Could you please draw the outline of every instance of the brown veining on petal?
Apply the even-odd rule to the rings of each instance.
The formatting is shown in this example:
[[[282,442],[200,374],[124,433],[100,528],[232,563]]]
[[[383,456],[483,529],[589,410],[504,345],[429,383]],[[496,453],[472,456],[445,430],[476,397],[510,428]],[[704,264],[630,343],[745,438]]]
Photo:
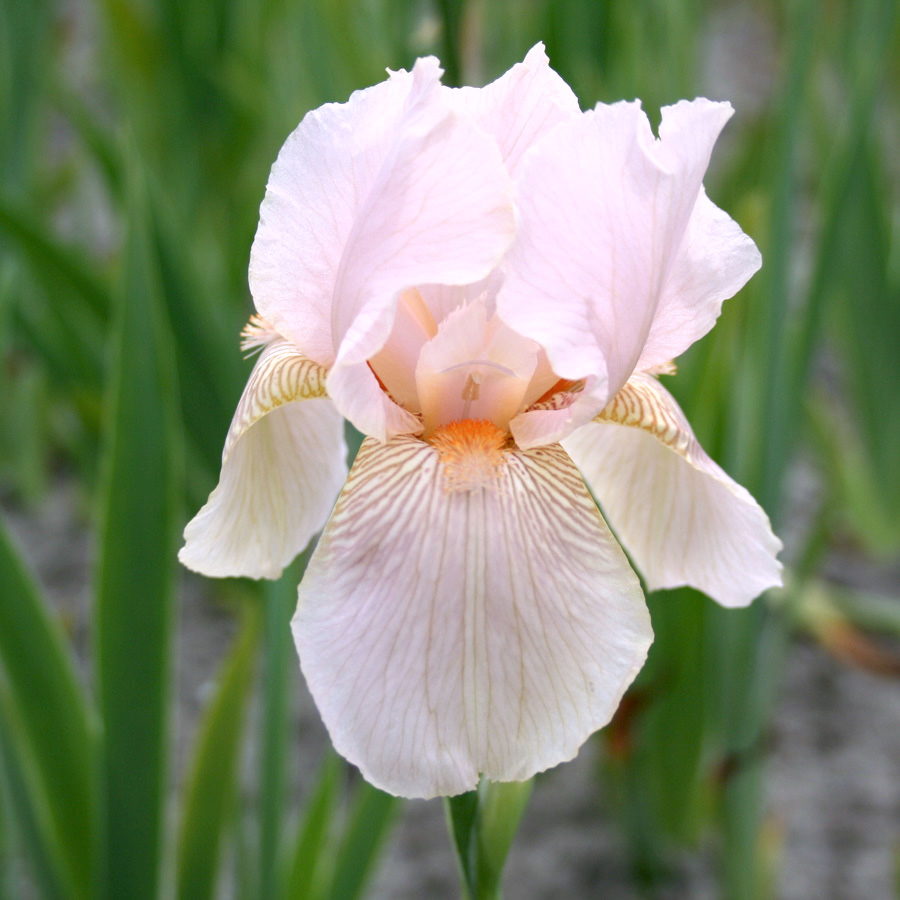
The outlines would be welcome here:
[[[598,422],[605,422],[639,428],[652,434],[659,440],[683,456],[688,453],[693,438],[687,423],[679,420],[680,410],[664,403],[652,380],[636,377],[629,380],[594,420]]]
[[[557,410],[564,409],[572,405],[577,398],[578,394],[584,390],[585,384],[583,380],[575,381],[560,379],[550,389],[528,408],[526,412],[538,410]]]

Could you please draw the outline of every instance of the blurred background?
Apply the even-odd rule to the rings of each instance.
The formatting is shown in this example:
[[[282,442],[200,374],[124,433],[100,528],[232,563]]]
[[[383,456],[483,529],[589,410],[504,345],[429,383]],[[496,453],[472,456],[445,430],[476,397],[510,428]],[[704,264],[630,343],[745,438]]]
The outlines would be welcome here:
[[[896,0],[183,0],[2,0],[0,18],[0,897],[454,897],[459,891],[439,801],[403,803],[367,787],[334,757],[300,678],[287,628],[303,558],[276,584],[202,581],[181,570],[175,557],[182,528],[216,483],[224,435],[251,365],[238,350],[238,333],[252,310],[245,271],[268,171],[284,139],[310,108],[346,97],[428,52],[440,56],[448,84],[483,84],[502,73],[540,39],[583,105],[639,96],[655,124],[660,105],[699,95],[730,100],[737,110],[714,154],[706,189],[760,246],[765,267],[725,309],[716,329],[679,361],[679,376],[670,382],[706,450],[759,499],[785,543],[786,586],[740,611],[725,611],[689,589],[649,597],[656,638],[649,661],[613,722],[570,764],[540,777],[507,866],[508,897],[886,898],[900,895],[900,19]]]

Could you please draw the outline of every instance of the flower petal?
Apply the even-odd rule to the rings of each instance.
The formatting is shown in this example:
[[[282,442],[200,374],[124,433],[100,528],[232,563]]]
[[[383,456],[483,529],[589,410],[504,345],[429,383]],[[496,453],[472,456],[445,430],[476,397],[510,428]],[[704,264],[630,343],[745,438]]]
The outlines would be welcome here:
[[[330,367],[335,355],[331,316],[335,284],[344,248],[355,223],[361,201],[359,194],[373,183],[397,128],[412,82],[412,75],[403,72],[369,88],[355,92],[345,104],[330,103],[308,113],[283,145],[271,170],[250,257],[249,283],[257,309],[282,334],[286,336],[310,359]]]
[[[606,381],[601,377],[589,377],[577,383],[565,382],[565,387],[534,404],[511,420],[509,426],[517,445],[523,450],[559,442],[583,425],[591,421],[605,405]]]
[[[476,123],[495,138],[508,170],[515,179],[520,169],[523,156],[533,143],[559,123],[579,115],[580,109],[577,98],[565,81],[550,67],[543,43],[538,43],[529,51],[523,62],[515,65],[497,80],[482,88],[465,87],[447,89],[453,105],[473,118]]]
[[[383,390],[368,363],[345,366],[336,366],[329,372],[327,385],[329,394],[342,415],[366,435],[373,436],[382,441],[399,434],[419,434],[422,430],[422,424],[419,418],[400,406]]]
[[[517,239],[504,264],[506,279],[497,300],[498,313],[513,329],[543,345],[554,371],[563,378],[579,380],[592,376],[609,380],[604,402],[614,395],[632,373],[647,339],[666,280],[673,267],[699,193],[713,143],[732,110],[729,105],[699,100],[664,110],[659,140],[654,139],[648,120],[637,102],[600,106],[558,126],[534,145],[527,155],[515,190],[521,220]]]
[[[573,433],[563,444],[581,471],[651,590],[691,584],[725,606],[743,606],[767,588],[781,585],[781,566],[775,557],[783,545],[773,533],[767,516],[751,495],[703,452],[678,404],[654,377],[637,373],[596,420]]]
[[[735,294],[761,266],[762,259],[754,243],[725,212],[712,203],[701,187],[681,248],[665,284],[646,344],[637,365],[639,371],[659,366],[677,357],[712,328],[721,311],[722,303]]]
[[[346,475],[343,421],[325,394],[325,370],[303,356],[288,341],[276,340],[265,347],[251,374],[227,435],[219,483],[206,504],[185,528],[185,543],[178,557],[185,566],[211,577],[277,578],[283,569],[323,525]]]
[[[354,94],[346,104],[328,104],[308,114],[282,149],[272,171],[251,256],[250,284],[259,312],[313,360],[330,367],[340,348],[343,365],[363,362],[380,348],[390,331],[394,305],[402,290],[425,282],[463,284],[480,280],[494,267],[512,239],[514,224],[508,179],[494,141],[469,120],[450,109],[440,85],[441,70],[435,58],[418,59],[412,72],[393,73],[386,82]]]
[[[375,785],[399,795],[426,797],[472,790],[482,775],[496,781],[522,780],[574,756],[586,737],[609,721],[624,691],[642,665],[652,637],[648,614],[636,579],[589,496],[577,471],[559,446],[505,454],[495,486],[450,491],[437,450],[421,440],[401,437],[386,444],[366,440],[302,582],[293,628],[303,670],[335,746]]]
[[[416,370],[416,380],[422,412],[425,436],[430,435],[437,426],[464,419],[489,420],[505,431],[511,418],[518,413],[536,367],[539,349],[535,343],[517,335],[496,317],[489,318],[485,300],[477,300],[451,313],[441,324],[438,333],[421,349]]]

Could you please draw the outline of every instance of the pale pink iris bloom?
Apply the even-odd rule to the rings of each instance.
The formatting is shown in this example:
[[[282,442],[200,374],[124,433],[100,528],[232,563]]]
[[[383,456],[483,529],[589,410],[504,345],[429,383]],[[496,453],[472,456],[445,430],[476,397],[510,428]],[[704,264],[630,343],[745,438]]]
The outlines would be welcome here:
[[[732,109],[703,99],[665,108],[657,139],[637,101],[582,110],[539,46],[504,76],[484,89],[442,87],[438,62],[430,57],[374,86],[308,114],[285,144],[272,170],[251,255],[250,284],[259,316],[245,333],[245,344],[263,347],[227,436],[220,483],[186,531],[182,562],[210,576],[274,577],[326,525],[301,585],[293,629],[303,671],[335,746],[374,784],[395,794],[424,797],[472,790],[480,779],[522,780],[572,757],[590,734],[607,723],[645,659],[653,635],[639,581],[588,492],[585,480],[651,589],[693,584],[726,606],[740,606],[780,580],[779,545],[760,506],[701,450],[678,406],[656,376],[713,326],[721,307],[761,265],[755,245],[706,195],[701,184],[713,145]],[[347,478],[343,416],[367,436]]]

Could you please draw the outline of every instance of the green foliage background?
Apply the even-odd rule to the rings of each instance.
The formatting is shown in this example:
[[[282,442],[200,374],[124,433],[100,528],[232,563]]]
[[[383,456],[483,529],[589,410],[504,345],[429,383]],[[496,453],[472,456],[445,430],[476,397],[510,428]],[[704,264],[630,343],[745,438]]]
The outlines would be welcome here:
[[[482,83],[502,73],[539,39],[585,105],[639,95],[653,119],[660,105],[702,93],[733,100],[738,111],[717,152],[706,187],[760,245],[765,268],[726,308],[716,329],[684,358],[673,385],[706,449],[761,500],[779,531],[790,526],[788,588],[741,611],[725,612],[691,590],[650,599],[657,639],[650,661],[604,741],[605,779],[629,841],[635,881],[650,890],[666,885],[665,854],[715,835],[723,897],[754,898],[772,893],[774,856],[764,834],[765,739],[792,634],[802,631],[849,655],[873,637],[900,638],[900,602],[839,588],[820,575],[834,546],[851,547],[860,558],[883,562],[900,552],[900,56],[895,0],[753,0],[733,6],[706,0],[89,0],[5,0],[0,9],[0,492],[9,508],[38,504],[62,474],[80,485],[97,541],[90,686],[78,676],[68,638],[5,530],[0,528],[0,895],[17,897],[25,882],[47,897],[215,897],[226,874],[242,897],[353,897],[363,891],[401,805],[364,785],[348,788],[342,763],[328,759],[298,819],[284,791],[292,750],[286,685],[295,663],[286,628],[303,560],[276,586],[225,585],[241,627],[193,740],[194,754],[174,806],[177,839],[165,827],[171,771],[169,722],[179,530],[215,484],[223,438],[250,365],[237,350],[237,334],[251,311],[245,271],[266,178],[279,147],[307,110],[379,80],[427,52],[442,58],[448,83]],[[254,792],[240,791],[247,704],[257,692],[263,712]],[[798,527],[787,489],[800,462],[819,477],[813,510]]]

